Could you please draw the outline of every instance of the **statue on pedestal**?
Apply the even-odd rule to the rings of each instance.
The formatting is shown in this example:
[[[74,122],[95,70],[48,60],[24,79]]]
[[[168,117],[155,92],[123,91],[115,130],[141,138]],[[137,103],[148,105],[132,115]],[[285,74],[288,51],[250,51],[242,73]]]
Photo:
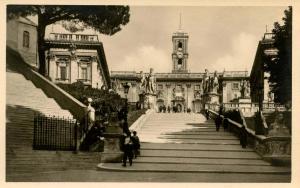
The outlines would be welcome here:
[[[240,89],[241,94],[241,98],[250,98],[250,82],[245,80],[242,80],[240,84],[241,90]]]
[[[140,71],[140,75],[141,79],[140,88],[141,93],[144,93],[145,92],[146,82],[146,78],[144,73],[142,72],[144,71]]]
[[[203,92],[205,93],[209,92],[209,84],[210,86],[209,81],[210,81],[209,72],[206,68],[205,70],[205,73],[203,77]]]
[[[155,94],[155,78],[153,74],[153,68],[150,68],[150,72],[148,76],[144,79],[146,79],[146,88],[145,86],[146,93]]]
[[[217,93],[218,92],[219,84],[218,80],[217,71],[214,72],[214,77],[211,78],[210,91],[214,93]]]

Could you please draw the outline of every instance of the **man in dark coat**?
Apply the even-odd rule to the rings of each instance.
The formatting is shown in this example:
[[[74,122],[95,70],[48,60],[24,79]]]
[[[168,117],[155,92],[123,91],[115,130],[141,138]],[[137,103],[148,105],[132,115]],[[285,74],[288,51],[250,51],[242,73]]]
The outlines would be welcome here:
[[[220,126],[222,123],[222,119],[220,115],[218,115],[215,120],[216,130],[217,131],[219,131]]]
[[[243,126],[240,131],[240,143],[242,146],[242,148],[246,148],[247,144],[247,133],[246,128],[247,127]]]
[[[122,149],[124,153],[123,156],[123,162],[122,166],[125,167],[126,167],[127,158],[128,158],[130,166],[132,166],[133,152],[133,145],[132,138],[130,134],[130,132],[126,133],[124,133],[123,142],[121,149]]]
[[[140,155],[140,141],[138,135],[137,137],[137,132],[135,131],[133,131],[132,141],[133,143],[133,150],[134,150],[133,152],[134,158],[137,158],[138,155]]]
[[[224,131],[228,130],[229,122],[227,118],[224,118],[223,123],[223,125]]]
[[[205,114],[207,121],[209,118],[209,113],[207,109],[205,110]]]

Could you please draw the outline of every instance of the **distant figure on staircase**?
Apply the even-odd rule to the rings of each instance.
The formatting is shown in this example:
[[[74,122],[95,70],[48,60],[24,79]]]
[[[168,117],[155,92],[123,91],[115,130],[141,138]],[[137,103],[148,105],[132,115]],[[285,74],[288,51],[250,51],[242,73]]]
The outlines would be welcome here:
[[[216,130],[217,131],[219,131],[220,126],[222,123],[222,119],[220,115],[218,115],[215,120]]]
[[[169,105],[167,108],[168,113],[170,113],[171,109]]]
[[[205,116],[208,121],[209,119],[209,113],[207,109],[205,109]]]
[[[228,119],[224,117],[223,124],[224,131],[227,131],[228,129],[229,124]]]
[[[132,139],[131,134],[129,131],[128,133],[124,133],[123,137],[123,141],[121,146],[121,150],[124,152],[123,155],[123,162],[122,166],[125,167],[126,167],[127,159],[128,158],[130,166],[132,166],[133,152],[133,143]]]
[[[136,158],[140,155],[140,141],[138,135],[137,137],[137,132],[135,131],[133,131],[132,141],[133,143],[133,157]]]
[[[242,148],[246,148],[247,144],[247,133],[246,128],[247,127],[243,126],[240,131],[240,143],[242,146]]]

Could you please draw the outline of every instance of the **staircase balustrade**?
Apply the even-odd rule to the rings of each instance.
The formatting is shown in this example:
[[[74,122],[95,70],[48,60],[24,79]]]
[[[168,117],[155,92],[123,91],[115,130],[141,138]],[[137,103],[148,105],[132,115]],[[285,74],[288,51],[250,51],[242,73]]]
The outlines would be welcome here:
[[[291,136],[268,136],[268,127],[261,112],[258,112],[257,115],[261,122],[260,128],[263,130],[262,134],[256,134],[257,132],[250,129],[246,127],[247,137],[247,146],[254,148],[259,155],[263,157],[263,159],[272,163],[272,165],[278,165],[289,166],[291,163]],[[228,130],[233,133],[237,136],[240,137],[241,130],[244,125],[243,125],[221,115],[222,120],[227,119],[228,123],[229,123]],[[216,111],[209,110],[209,115],[211,119],[215,119],[218,115]]]

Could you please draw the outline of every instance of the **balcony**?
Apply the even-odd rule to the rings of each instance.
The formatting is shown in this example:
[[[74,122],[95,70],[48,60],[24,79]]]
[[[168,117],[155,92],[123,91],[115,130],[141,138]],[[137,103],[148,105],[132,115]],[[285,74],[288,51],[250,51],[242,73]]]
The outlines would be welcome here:
[[[80,34],[75,34],[55,33],[50,33],[49,38],[46,40],[58,41],[62,41],[79,42],[90,42],[95,43],[99,42],[98,37],[98,35],[94,35]]]

